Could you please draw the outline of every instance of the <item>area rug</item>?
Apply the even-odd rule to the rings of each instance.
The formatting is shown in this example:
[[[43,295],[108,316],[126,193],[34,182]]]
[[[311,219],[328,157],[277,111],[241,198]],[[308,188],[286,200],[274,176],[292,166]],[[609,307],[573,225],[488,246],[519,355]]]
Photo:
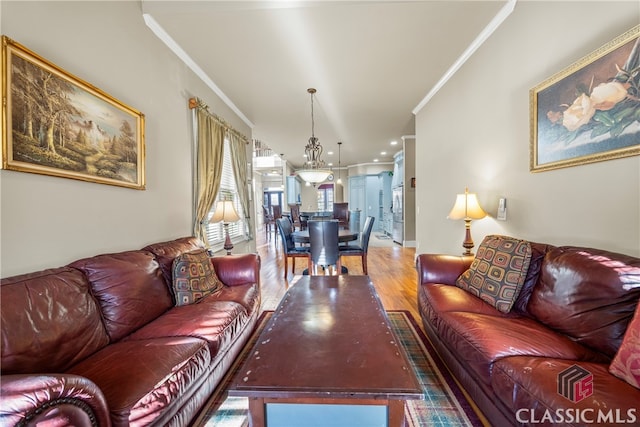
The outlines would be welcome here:
[[[414,370],[420,382],[424,395],[423,400],[408,400],[405,406],[405,413],[408,427],[429,426],[482,426],[482,423],[462,391],[440,360],[426,337],[408,311],[388,311],[388,315],[394,331],[406,350]],[[271,315],[269,310],[262,314],[255,332],[243,351],[209,400],[201,414],[197,417],[192,426],[197,427],[248,427],[247,412],[248,398],[228,397],[226,391],[235,373],[245,359],[248,352],[253,346],[257,337]]]

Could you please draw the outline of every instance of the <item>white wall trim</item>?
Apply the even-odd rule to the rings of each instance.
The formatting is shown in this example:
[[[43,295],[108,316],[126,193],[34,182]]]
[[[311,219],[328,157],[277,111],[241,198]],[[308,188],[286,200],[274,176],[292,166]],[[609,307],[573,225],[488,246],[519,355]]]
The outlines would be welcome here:
[[[417,241],[413,240],[404,240],[403,243],[403,247],[406,247],[417,248]]]
[[[514,10],[517,0],[508,0],[507,2],[467,48],[451,67],[447,71],[422,100],[411,112],[416,116],[429,101],[473,54],[491,35],[507,18]]]
[[[244,114],[211,79],[202,69],[178,44],[149,13],[142,13],[145,23],[157,37],[189,67],[216,95],[220,97],[223,102],[237,115],[241,118],[246,125],[253,129],[255,126]]]

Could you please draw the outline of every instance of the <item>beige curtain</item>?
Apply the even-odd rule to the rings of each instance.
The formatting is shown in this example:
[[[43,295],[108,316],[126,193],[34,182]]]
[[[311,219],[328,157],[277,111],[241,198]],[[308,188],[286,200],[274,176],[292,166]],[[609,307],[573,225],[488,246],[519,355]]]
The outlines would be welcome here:
[[[193,227],[194,236],[200,238],[208,247],[208,241],[206,234],[208,215],[214,204],[221,183],[225,129],[218,119],[213,116],[207,111],[205,106],[199,105],[196,108],[197,133],[196,142],[196,171],[193,184],[195,191],[195,215]]]
[[[250,239],[253,238],[250,225],[251,223],[249,192],[247,181],[247,158],[246,147],[247,141],[245,137],[234,131],[228,131],[227,135],[229,143],[231,159],[233,167],[234,177],[238,191],[239,199],[244,215],[246,232]]]

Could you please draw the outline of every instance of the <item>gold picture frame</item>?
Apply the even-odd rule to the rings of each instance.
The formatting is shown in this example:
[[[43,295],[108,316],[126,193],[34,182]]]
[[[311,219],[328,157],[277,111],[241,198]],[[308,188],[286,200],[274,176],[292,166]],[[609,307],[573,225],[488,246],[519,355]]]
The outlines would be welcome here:
[[[6,36],[2,36],[2,165],[3,169],[62,177],[141,190],[145,190],[145,162],[144,115],[90,84],[65,71]]]
[[[536,86],[530,90],[530,172],[537,172],[631,156],[640,155],[640,24]]]

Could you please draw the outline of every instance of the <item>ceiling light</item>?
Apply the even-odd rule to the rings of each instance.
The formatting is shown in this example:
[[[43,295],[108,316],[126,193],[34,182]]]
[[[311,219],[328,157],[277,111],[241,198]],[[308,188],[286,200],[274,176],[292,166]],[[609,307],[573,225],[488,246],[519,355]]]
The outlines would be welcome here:
[[[373,162],[377,162],[380,160],[376,158],[375,159],[374,157]]]
[[[395,140],[393,141],[392,142],[391,140],[390,145],[394,146],[392,145],[397,145],[398,142]]]
[[[307,161],[305,162],[304,169],[299,170],[296,172],[305,182],[314,184],[324,182],[333,172],[324,168],[325,163],[321,160],[321,156],[323,149],[317,138],[315,137],[314,130],[313,97],[316,92],[315,88],[310,88],[306,91],[310,94],[311,100],[311,113],[312,135],[309,139],[305,149]]]
[[[382,151],[380,154],[384,156],[385,155],[388,153],[386,151]]]

